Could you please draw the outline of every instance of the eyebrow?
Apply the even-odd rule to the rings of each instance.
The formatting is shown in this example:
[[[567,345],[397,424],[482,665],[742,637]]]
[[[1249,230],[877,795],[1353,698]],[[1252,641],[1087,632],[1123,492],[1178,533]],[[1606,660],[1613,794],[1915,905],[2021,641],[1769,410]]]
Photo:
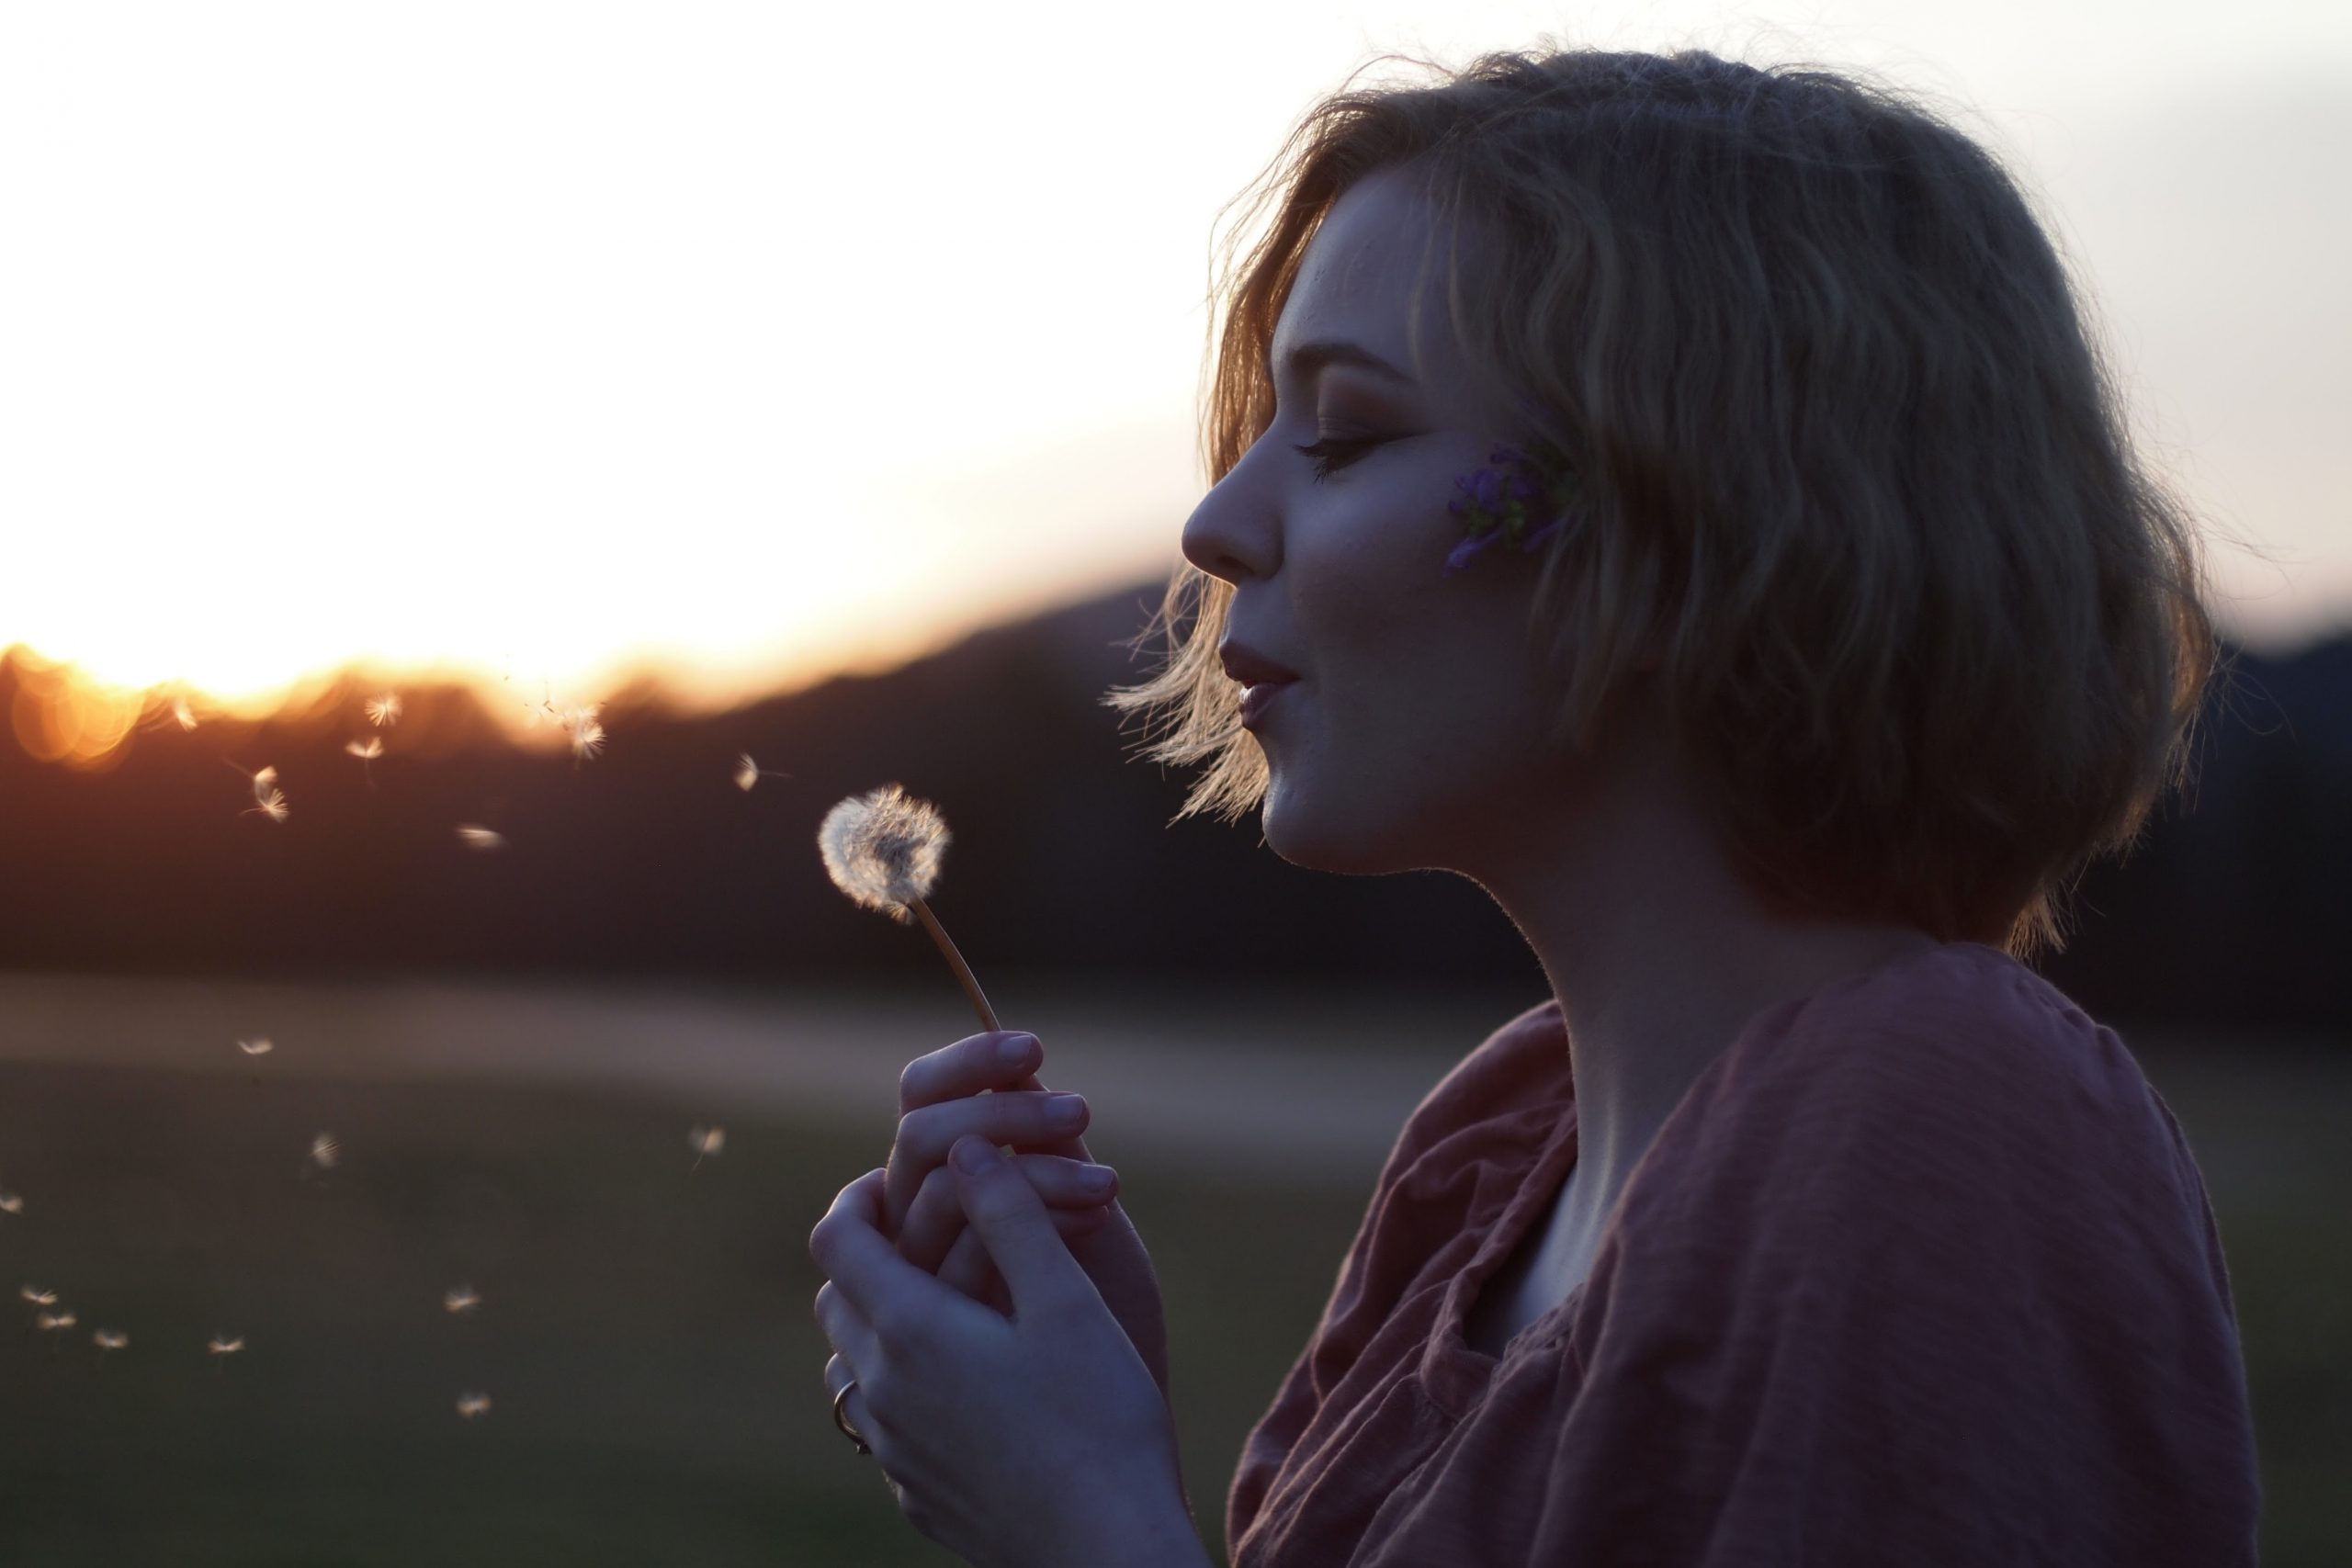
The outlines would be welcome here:
[[[1389,362],[1360,345],[1347,340],[1323,339],[1299,344],[1287,355],[1287,367],[1294,377],[1309,378],[1332,363],[1354,366],[1409,386],[1413,378]]]

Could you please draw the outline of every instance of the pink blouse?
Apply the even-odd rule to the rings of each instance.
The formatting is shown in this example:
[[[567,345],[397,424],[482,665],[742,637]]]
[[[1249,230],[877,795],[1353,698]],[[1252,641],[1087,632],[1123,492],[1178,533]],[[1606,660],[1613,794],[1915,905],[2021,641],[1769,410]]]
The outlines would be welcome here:
[[[1956,942],[1761,1010],[1689,1089],[1623,1189],[1584,1282],[1492,1359],[1467,1347],[1462,1325],[1476,1291],[1548,1211],[1577,1156],[1575,1105],[1563,1019],[1548,999],[1504,1025],[1447,1075],[1413,1112],[1390,1155],[1318,1326],[1248,1441],[1227,1499],[1227,1539],[1234,1568],[1772,1565],[2253,1565],[2260,1495],[2247,1391],[2222,1250],[2205,1187],[2177,1121],[2119,1038],[2025,965],[1988,945]]]

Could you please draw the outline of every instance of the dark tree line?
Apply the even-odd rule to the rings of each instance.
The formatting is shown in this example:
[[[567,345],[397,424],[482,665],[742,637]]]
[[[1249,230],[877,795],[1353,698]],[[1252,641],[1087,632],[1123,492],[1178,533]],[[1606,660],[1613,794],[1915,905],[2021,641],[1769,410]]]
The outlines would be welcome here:
[[[761,984],[861,972],[935,978],[929,942],[848,903],[825,879],[814,846],[817,821],[841,796],[893,780],[941,806],[955,833],[936,905],[976,967],[1078,968],[1132,976],[1272,974],[1544,987],[1542,972],[1502,915],[1476,886],[1439,874],[1351,879],[1298,871],[1261,845],[1256,819],[1170,825],[1186,781],[1132,756],[1141,731],[1098,700],[1111,684],[1139,680],[1154,650],[1127,649],[1159,595],[1153,584],[977,635],[954,649],[880,676],[842,678],[715,716],[679,716],[646,693],[621,693],[602,712],[608,744],[595,759],[515,749],[469,691],[410,689],[398,724],[371,732],[356,684],[262,723],[149,726],[102,772],[37,762],[0,729],[0,963],[7,967],[292,976],[425,970],[695,977]],[[2235,696],[2209,715],[2194,799],[2168,807],[2128,862],[2096,867],[2082,886],[2073,945],[2041,967],[2098,1017],[2352,1039],[2352,637],[2340,636],[2280,660],[2236,649]],[[289,815],[273,823],[221,757],[277,768]],[[458,824],[491,827],[506,843],[486,853],[459,841]],[[0,714],[16,705],[23,671],[0,660]],[[743,792],[732,776],[744,751],[773,773]],[[374,732],[386,750],[364,767],[344,746]]]

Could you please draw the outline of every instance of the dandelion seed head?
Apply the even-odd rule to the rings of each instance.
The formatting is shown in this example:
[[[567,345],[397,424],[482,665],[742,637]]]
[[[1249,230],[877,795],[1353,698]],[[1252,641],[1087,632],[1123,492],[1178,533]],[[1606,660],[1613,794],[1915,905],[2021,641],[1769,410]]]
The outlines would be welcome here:
[[[363,760],[371,760],[382,756],[384,748],[380,737],[370,736],[364,739],[356,739],[346,742],[345,750],[350,754]]]
[[[77,1320],[76,1315],[70,1308],[54,1313],[43,1312],[38,1314],[35,1320],[37,1328],[44,1332],[57,1331],[74,1326]]]
[[[724,1128],[717,1126],[705,1127],[695,1126],[689,1133],[689,1145],[700,1156],[717,1155],[723,1150],[726,1139]]]
[[[445,1293],[444,1302],[445,1309],[453,1314],[462,1314],[469,1311],[480,1304],[481,1298],[470,1286],[460,1286]]]
[[[184,696],[174,699],[171,709],[172,714],[185,732],[197,727],[197,719],[187,700]]]
[[[468,1393],[460,1395],[456,1404],[457,1412],[463,1418],[469,1420],[488,1411],[491,1407],[491,1398],[484,1393]]]
[[[11,1214],[20,1214],[23,1211],[24,1201],[20,1195],[0,1191],[0,1212]]]
[[[490,829],[477,825],[461,825],[455,831],[467,847],[481,852],[495,851],[503,847],[506,841],[503,835]]]
[[[120,1331],[100,1328],[94,1331],[93,1342],[99,1349],[107,1351],[117,1350],[128,1346],[128,1335]]]
[[[239,1050],[245,1055],[257,1056],[266,1055],[274,1050],[274,1043],[265,1036],[250,1039],[239,1039],[236,1043]]]
[[[217,1334],[207,1343],[208,1353],[216,1356],[222,1356],[240,1352],[246,1347],[243,1336],[232,1337]]]
[[[336,1165],[340,1157],[340,1142],[331,1134],[322,1132],[314,1139],[310,1149],[310,1158],[322,1168],[331,1168]]]
[[[944,818],[933,805],[907,795],[899,784],[893,783],[836,803],[820,823],[818,844],[826,868],[834,885],[859,906],[884,911],[900,924],[912,923],[910,902],[928,896],[940,874],[941,860],[951,838]]]
[[[378,697],[368,700],[364,705],[366,715],[369,720],[379,728],[388,727],[399,720],[402,710],[401,699],[396,692],[389,692]]]
[[[750,753],[740,754],[734,775],[734,781],[741,791],[748,792],[755,786],[761,773]]]
[[[20,1287],[19,1296],[28,1303],[38,1306],[49,1306],[54,1304],[57,1299],[56,1292],[28,1284]]]

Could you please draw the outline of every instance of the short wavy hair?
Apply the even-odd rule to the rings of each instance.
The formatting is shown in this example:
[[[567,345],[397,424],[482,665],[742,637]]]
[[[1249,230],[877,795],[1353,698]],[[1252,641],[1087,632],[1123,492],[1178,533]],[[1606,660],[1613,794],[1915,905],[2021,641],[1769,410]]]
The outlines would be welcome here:
[[[1529,637],[1566,677],[1556,739],[1587,748],[1642,658],[1655,659],[1657,710],[1738,875],[1783,918],[1892,920],[2028,957],[2064,946],[2064,901],[2090,860],[2132,848],[2164,790],[2188,782],[2193,729],[2220,652],[2193,516],[2135,457],[2113,370],[2089,333],[2064,266],[2013,181],[1984,150],[1914,96],[1839,71],[1736,63],[1697,49],[1664,54],[1567,50],[1488,54],[1427,85],[1346,86],[1310,108],[1258,182],[1252,216],[1278,195],[1272,222],[1237,271],[1229,241],[1213,313],[1200,437],[1213,484],[1233,468],[1273,419],[1270,340],[1311,237],[1340,196],[1372,172],[1394,168],[1419,178],[1437,217],[1423,263],[1443,237],[1448,314],[1501,438],[1553,445],[1577,468],[1577,498],[1544,550]],[[1216,657],[1233,587],[1183,562],[1137,643],[1164,629],[1170,652],[1149,681],[1110,690],[1105,705],[1151,716],[1145,757],[1207,766],[1172,821],[1205,810],[1233,820],[1262,800],[1268,777]]]

